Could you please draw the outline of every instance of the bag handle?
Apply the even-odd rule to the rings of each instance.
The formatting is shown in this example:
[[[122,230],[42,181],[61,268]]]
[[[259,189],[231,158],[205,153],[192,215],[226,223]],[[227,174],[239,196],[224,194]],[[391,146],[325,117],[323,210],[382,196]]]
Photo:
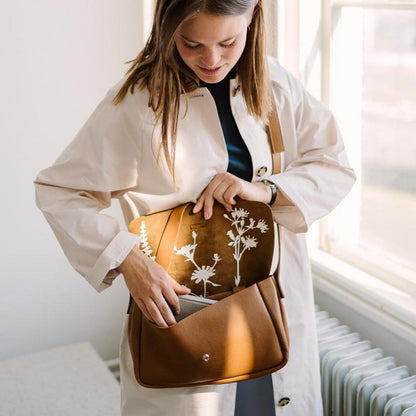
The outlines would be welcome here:
[[[280,123],[275,102],[274,97],[272,97],[272,105],[271,111],[269,117],[269,123],[267,127],[267,132],[272,153],[272,162],[273,166],[272,173],[277,174],[281,172],[281,154],[285,149],[281,129]]]

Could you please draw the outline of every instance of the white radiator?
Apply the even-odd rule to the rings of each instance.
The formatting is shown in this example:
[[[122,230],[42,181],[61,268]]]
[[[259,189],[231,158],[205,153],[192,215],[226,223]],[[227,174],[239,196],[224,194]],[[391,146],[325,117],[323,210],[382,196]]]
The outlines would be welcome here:
[[[394,357],[384,357],[381,348],[373,348],[368,340],[361,340],[359,334],[350,331],[348,327],[329,315],[327,311],[321,311],[317,308],[316,312],[321,369],[322,383],[322,392],[325,416],[416,416],[416,375],[411,375],[408,366],[397,366]]]

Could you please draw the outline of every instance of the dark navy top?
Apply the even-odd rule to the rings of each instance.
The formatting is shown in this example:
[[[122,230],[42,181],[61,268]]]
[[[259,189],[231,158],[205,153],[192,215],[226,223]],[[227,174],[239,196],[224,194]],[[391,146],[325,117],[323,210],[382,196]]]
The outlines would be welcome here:
[[[234,77],[234,71],[230,71],[226,78],[218,83],[210,84],[200,81],[200,86],[208,88],[215,101],[222,129],[225,138],[229,161],[227,171],[236,176],[251,182],[253,173],[251,156],[246,145],[241,136],[232,113],[230,102],[230,79]]]

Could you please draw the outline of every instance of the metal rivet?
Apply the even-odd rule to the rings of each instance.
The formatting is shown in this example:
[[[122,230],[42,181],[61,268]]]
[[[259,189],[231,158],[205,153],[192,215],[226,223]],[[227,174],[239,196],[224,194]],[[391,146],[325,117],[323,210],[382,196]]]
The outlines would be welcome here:
[[[278,405],[279,407],[283,407],[289,404],[290,402],[290,398],[286,397],[285,397],[281,399],[280,398]]]
[[[208,354],[204,354],[202,358],[202,360],[206,362],[210,360],[210,355]]]
[[[259,177],[264,176],[267,172],[267,167],[265,166],[260,167],[257,171],[257,176]]]

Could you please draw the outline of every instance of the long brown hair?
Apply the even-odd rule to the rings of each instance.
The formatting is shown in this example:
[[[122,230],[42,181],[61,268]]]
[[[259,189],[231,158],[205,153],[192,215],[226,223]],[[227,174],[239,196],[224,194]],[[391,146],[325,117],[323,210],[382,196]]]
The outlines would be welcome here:
[[[149,100],[148,104],[154,112],[156,122],[161,122],[161,139],[159,153],[162,149],[168,166],[174,177],[175,150],[180,100],[181,94],[189,93],[199,87],[199,79],[187,66],[182,60],[176,49],[174,39],[184,22],[201,12],[218,15],[240,15],[249,13],[254,6],[252,18],[247,36],[245,49],[236,66],[236,73],[249,113],[266,123],[270,107],[271,93],[269,83],[265,38],[265,31],[262,0],[226,0],[157,0],[152,30],[147,42],[144,48],[133,62],[127,73],[129,75],[113,101],[115,105],[121,102],[129,91],[133,93],[136,86],[140,89],[149,89]]]

